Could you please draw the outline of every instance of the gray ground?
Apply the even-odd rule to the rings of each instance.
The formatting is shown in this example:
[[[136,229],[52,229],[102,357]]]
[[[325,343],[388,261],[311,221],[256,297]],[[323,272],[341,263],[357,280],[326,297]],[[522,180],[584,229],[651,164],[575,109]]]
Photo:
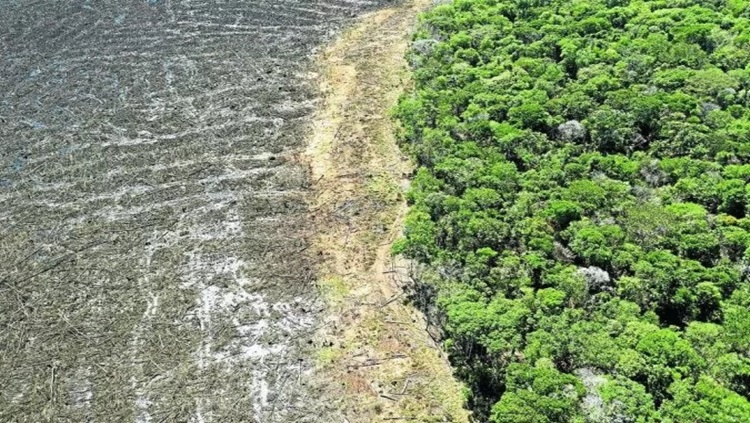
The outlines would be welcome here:
[[[111,422],[277,422],[331,421],[318,398],[310,373],[309,340],[321,307],[313,282],[313,270],[305,251],[310,229],[305,219],[308,178],[305,168],[290,158],[303,147],[308,120],[317,100],[309,54],[351,17],[377,6],[376,0],[219,0],[0,1],[0,421]]]

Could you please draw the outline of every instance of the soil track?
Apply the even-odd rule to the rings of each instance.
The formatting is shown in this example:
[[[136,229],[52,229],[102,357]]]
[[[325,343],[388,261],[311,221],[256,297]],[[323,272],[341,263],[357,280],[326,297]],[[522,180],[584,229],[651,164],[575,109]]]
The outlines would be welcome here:
[[[399,236],[406,207],[402,194],[412,167],[396,146],[393,124],[387,113],[410,80],[404,58],[409,34],[415,25],[417,13],[429,4],[424,0],[410,0],[401,5],[367,15],[321,55],[319,62],[323,76],[324,106],[316,116],[307,156],[311,165],[316,197],[313,206],[316,227],[315,249],[321,260],[319,284],[329,308],[326,324],[318,334],[318,365],[329,378],[325,399],[343,412],[337,421],[369,423],[390,421],[467,422],[469,413],[462,407],[461,387],[452,377],[450,367],[426,329],[425,317],[404,303],[410,284],[408,263],[394,261],[390,254],[391,243]]]
[[[316,80],[308,61],[315,49],[354,16],[379,5],[368,0],[182,1],[169,0],[31,1],[0,0],[0,303],[0,422],[23,422],[332,422],[335,406],[320,400],[311,372],[310,345],[323,304],[316,295],[308,241],[313,229],[308,219],[309,173],[297,159],[318,101]]]

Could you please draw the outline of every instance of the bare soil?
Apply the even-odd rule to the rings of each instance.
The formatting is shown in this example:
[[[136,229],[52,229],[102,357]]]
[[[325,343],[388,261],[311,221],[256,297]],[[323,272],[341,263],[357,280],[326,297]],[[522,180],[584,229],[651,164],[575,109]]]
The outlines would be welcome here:
[[[321,54],[319,59],[325,103],[314,119],[312,136],[306,154],[314,183],[311,209],[316,228],[314,250],[320,261],[318,283],[328,307],[327,318],[316,338],[318,372],[324,382],[321,398],[339,411],[342,422],[420,421],[425,422],[467,422],[470,415],[463,407],[462,387],[452,376],[448,362],[427,331],[424,316],[405,302],[405,288],[410,284],[408,263],[390,256],[390,246],[400,233],[406,206],[403,195],[413,165],[399,150],[394,137],[394,124],[388,113],[408,84],[409,76],[404,56],[417,13],[428,5],[426,0],[413,0],[394,7],[369,14]]]
[[[313,231],[308,212],[310,175],[299,159],[319,97],[312,55],[354,17],[380,6],[378,0],[96,0],[0,0],[0,422],[333,422],[314,385],[312,343],[325,304],[317,295],[310,241]]]

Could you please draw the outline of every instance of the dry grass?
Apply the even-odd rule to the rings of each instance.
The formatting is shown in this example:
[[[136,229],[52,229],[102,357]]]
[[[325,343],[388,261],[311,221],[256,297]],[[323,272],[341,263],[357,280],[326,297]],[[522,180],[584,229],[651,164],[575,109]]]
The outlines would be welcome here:
[[[408,283],[407,263],[396,261],[390,256],[390,245],[399,235],[406,206],[401,195],[412,164],[398,150],[393,134],[393,124],[387,113],[409,81],[404,55],[417,13],[428,4],[423,0],[415,0],[396,7],[370,14],[320,55],[325,103],[316,117],[307,156],[310,161],[316,195],[312,207],[317,228],[316,252],[321,260],[319,284],[329,306],[330,314],[316,340],[319,347],[318,364],[328,383],[326,400],[341,409],[345,420],[352,423],[386,421],[465,422],[470,418],[463,407],[462,386],[453,378],[447,361],[426,331],[424,317],[404,302],[402,287]]]

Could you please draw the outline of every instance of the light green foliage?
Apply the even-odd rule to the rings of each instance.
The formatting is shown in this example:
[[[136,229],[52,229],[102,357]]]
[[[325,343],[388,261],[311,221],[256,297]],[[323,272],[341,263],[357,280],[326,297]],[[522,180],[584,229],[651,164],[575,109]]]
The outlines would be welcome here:
[[[626,378],[620,376],[607,381],[599,390],[599,395],[601,396],[603,404],[603,415],[604,419],[596,421],[596,423],[607,422],[621,422],[646,423],[657,422],[658,414],[654,409],[654,402],[652,396],[646,392],[645,387],[638,383]]]
[[[540,360],[534,367],[524,364],[513,364],[509,366],[507,373],[507,380],[508,390],[497,404],[493,407],[491,421],[495,423],[539,423],[570,422],[579,417],[578,402],[585,392],[581,383],[576,377],[562,373],[555,369],[553,363],[547,360]]]
[[[665,402],[661,408],[664,423],[700,422],[723,423],[736,423],[750,421],[750,404],[747,399],[730,390],[725,388],[715,381],[707,377],[700,377],[697,382],[686,380],[674,383],[670,389],[671,399]]]
[[[403,97],[397,109],[402,145],[419,164],[408,198],[411,204],[404,237],[395,250],[421,261],[441,276],[435,283],[437,306],[454,367],[472,390],[470,401],[479,420],[498,422],[749,422],[750,368],[750,290],[747,267],[750,257],[750,109],[750,3],[746,0],[709,1],[687,0],[455,0],[424,13],[410,60],[414,66],[415,90]],[[602,383],[578,382],[581,369],[590,369]]]

